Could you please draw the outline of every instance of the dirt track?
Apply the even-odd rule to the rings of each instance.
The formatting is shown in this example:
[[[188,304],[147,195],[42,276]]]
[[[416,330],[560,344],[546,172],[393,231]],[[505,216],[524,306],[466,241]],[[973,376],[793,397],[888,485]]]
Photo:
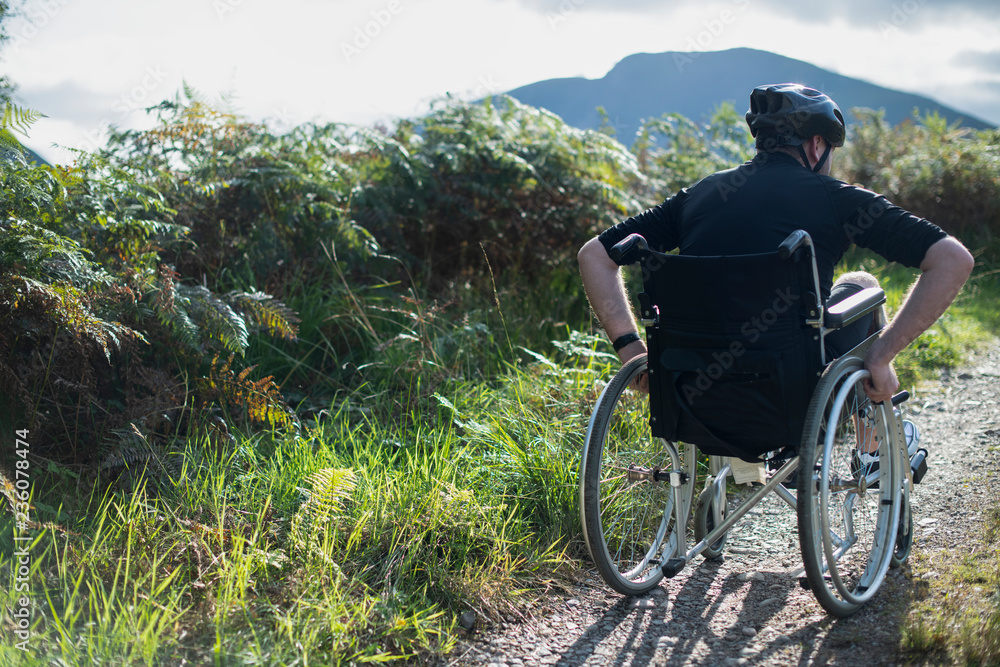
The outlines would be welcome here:
[[[607,589],[596,573],[587,573],[568,597],[550,600],[528,611],[533,621],[478,628],[449,659],[447,664],[519,667],[523,665],[889,665],[898,663],[899,622],[922,583],[937,576],[932,566],[939,551],[965,549],[970,532],[979,529],[980,512],[994,502],[1000,470],[1000,346],[994,345],[962,370],[944,373],[939,381],[922,385],[907,405],[904,413],[921,428],[921,444],[930,451],[928,476],[913,492],[915,539],[911,561],[903,568],[891,571],[878,597],[853,616],[839,621],[830,617],[798,582],[801,565],[793,510],[773,495],[762,503],[731,532],[723,560],[697,561],[644,598],[624,598]]]

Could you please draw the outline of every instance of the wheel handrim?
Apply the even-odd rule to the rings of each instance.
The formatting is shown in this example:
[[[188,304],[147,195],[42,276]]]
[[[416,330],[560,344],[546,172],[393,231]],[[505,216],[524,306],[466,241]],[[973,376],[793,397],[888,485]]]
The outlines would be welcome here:
[[[879,588],[890,565],[893,550],[885,548],[887,536],[895,536],[898,522],[898,510],[893,495],[899,491],[891,480],[879,484],[879,494],[871,494],[864,481],[859,481],[858,490],[850,490],[847,485],[832,494],[830,482],[836,472],[833,452],[836,446],[834,441],[843,430],[841,409],[834,409],[827,419],[819,484],[820,531],[827,571],[836,590],[847,604],[860,605],[872,598]],[[845,406],[850,392],[858,393],[857,383],[869,375],[866,370],[857,370],[844,380],[833,402],[833,406]],[[843,497],[839,508],[843,510],[841,525],[843,536],[835,532],[830,520],[832,495]],[[879,448],[880,460],[885,461],[892,456],[887,438],[882,438]],[[851,549],[858,545],[863,550],[871,542],[871,548],[861,560],[851,559]],[[853,586],[847,585],[844,574],[854,574],[843,566],[855,569],[861,568],[861,573],[855,577]],[[891,517],[880,509],[885,504],[891,504],[896,510]],[[855,400],[847,414],[856,414],[860,407]],[[880,421],[886,427],[883,405],[875,409],[882,413]],[[867,482],[874,483],[874,477]]]

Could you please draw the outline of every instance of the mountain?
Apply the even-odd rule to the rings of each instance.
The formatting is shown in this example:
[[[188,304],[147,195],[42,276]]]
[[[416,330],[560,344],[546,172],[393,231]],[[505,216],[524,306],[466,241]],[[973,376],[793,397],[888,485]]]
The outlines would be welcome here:
[[[511,90],[507,94],[529,105],[550,110],[571,125],[586,129],[597,129],[602,123],[597,107],[603,107],[619,141],[630,145],[642,120],[659,117],[665,113],[676,112],[694,120],[700,120],[722,102],[730,100],[741,113],[748,108],[750,91],[760,84],[795,82],[819,89],[831,96],[844,112],[849,125],[853,120],[852,107],[884,109],[886,118],[892,125],[910,118],[915,108],[921,112],[936,111],[953,122],[960,119],[963,126],[979,129],[993,128],[991,124],[943,105],[929,98],[886,88],[831,72],[807,63],[768,52],[746,48],[712,52],[668,52],[656,54],[637,54],[626,57],[601,79],[569,78],[545,80]]]

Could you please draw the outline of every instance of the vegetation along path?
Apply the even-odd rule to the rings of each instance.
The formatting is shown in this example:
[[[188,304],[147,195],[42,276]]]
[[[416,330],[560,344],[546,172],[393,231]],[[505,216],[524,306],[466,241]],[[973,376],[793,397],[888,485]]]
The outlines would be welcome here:
[[[853,616],[839,621],[825,614],[810,592],[799,587],[800,561],[793,510],[773,495],[732,531],[722,560],[697,562],[643,598],[623,598],[606,587],[595,572],[588,570],[566,596],[546,600],[531,608],[530,621],[477,628],[443,664],[498,665],[786,665],[795,664],[880,665],[955,662],[995,665],[988,656],[983,664],[974,644],[996,630],[997,612],[968,614],[968,605],[988,596],[996,575],[996,560],[980,562],[976,556],[996,552],[996,527],[991,535],[983,531],[996,522],[996,489],[1000,483],[1000,346],[995,345],[972,358],[963,370],[942,373],[939,381],[923,384],[908,404],[907,415],[921,428],[921,444],[930,450],[930,471],[914,492],[915,545],[907,566],[891,571],[879,596]],[[967,610],[963,621],[947,617],[949,602],[958,600]]]

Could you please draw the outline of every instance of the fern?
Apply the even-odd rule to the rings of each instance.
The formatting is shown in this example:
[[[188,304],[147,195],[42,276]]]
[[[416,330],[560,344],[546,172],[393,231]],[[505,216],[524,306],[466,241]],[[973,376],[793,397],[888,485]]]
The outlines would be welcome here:
[[[233,354],[243,354],[248,344],[247,322],[221,298],[203,286],[186,286],[174,280],[178,274],[168,267],[161,267],[158,287],[152,291],[152,304],[158,319],[171,330],[180,342],[190,349],[198,351],[202,345],[218,344],[225,350]]]
[[[74,241],[26,220],[15,218],[0,222],[0,272],[27,275],[40,279],[58,277],[74,278],[79,282],[92,282],[102,275],[93,267],[87,257],[88,251]]]
[[[177,288],[176,279],[178,275],[171,267],[161,266],[159,270],[159,275],[157,285],[151,292],[151,298],[153,310],[158,320],[169,329],[181,344],[190,349],[197,349],[200,341],[200,330],[196,323],[191,319],[183,305],[178,303],[176,292]]]
[[[328,530],[344,516],[343,508],[356,486],[356,476],[353,470],[340,468],[323,468],[307,476],[304,481],[311,489],[300,488],[308,497],[293,517],[290,525],[292,542],[309,554],[318,558],[328,565],[335,565],[330,557],[328,548],[324,549],[324,537]]]
[[[226,350],[235,354],[243,354],[248,344],[248,333],[245,320],[217,295],[204,286],[196,286],[176,285],[176,300],[181,303],[191,318],[199,327],[203,341],[219,343]]]
[[[26,277],[14,276],[0,289],[0,304],[7,305],[14,311],[26,304],[34,302],[39,303],[47,310],[49,317],[78,336],[91,340],[100,346],[107,361],[111,363],[111,348],[120,349],[122,341],[125,337],[146,342],[141,333],[120,323],[101,318],[92,312],[88,303],[90,297],[71,285],[63,283],[48,284]]]
[[[118,482],[126,481],[133,483],[141,479],[152,479],[162,483],[166,482],[172,477],[177,478],[182,474],[183,464],[179,459],[170,460],[165,456],[163,446],[150,441],[134,422],[130,422],[127,428],[113,430],[113,437],[104,445],[105,453],[100,457],[99,470],[118,476]]]
[[[314,524],[318,522],[326,522],[340,516],[344,504],[354,490],[356,483],[356,477],[353,470],[340,468],[323,468],[307,476],[304,481],[312,488],[308,499],[299,510],[298,516],[308,516]]]
[[[156,468],[163,468],[160,455],[134,423],[130,423],[128,428],[114,431],[114,437],[109,452],[101,458],[99,466],[101,470],[108,470],[124,468],[134,468],[152,463]]]
[[[235,355],[230,355],[228,360],[221,362],[218,354],[212,360],[208,377],[199,382],[206,397],[213,398],[224,404],[242,409],[250,422],[276,428],[284,427],[298,428],[298,421],[294,414],[287,408],[278,386],[270,375],[255,382],[249,378],[254,369],[253,365],[238,372],[231,367]]]
[[[254,324],[262,328],[270,335],[292,341],[297,340],[299,320],[293,311],[270,295],[262,292],[240,292],[234,291],[227,294],[227,301],[240,313]]]
[[[8,101],[4,106],[3,112],[0,118],[0,148],[4,149],[17,156],[20,162],[24,162],[23,146],[14,134],[16,132],[27,136],[30,126],[45,115],[37,111],[20,107]]]
[[[30,126],[40,119],[47,116],[37,111],[20,107],[11,103],[7,103],[4,108],[2,119],[0,119],[0,127],[6,130],[14,130],[22,134],[27,135]]]

